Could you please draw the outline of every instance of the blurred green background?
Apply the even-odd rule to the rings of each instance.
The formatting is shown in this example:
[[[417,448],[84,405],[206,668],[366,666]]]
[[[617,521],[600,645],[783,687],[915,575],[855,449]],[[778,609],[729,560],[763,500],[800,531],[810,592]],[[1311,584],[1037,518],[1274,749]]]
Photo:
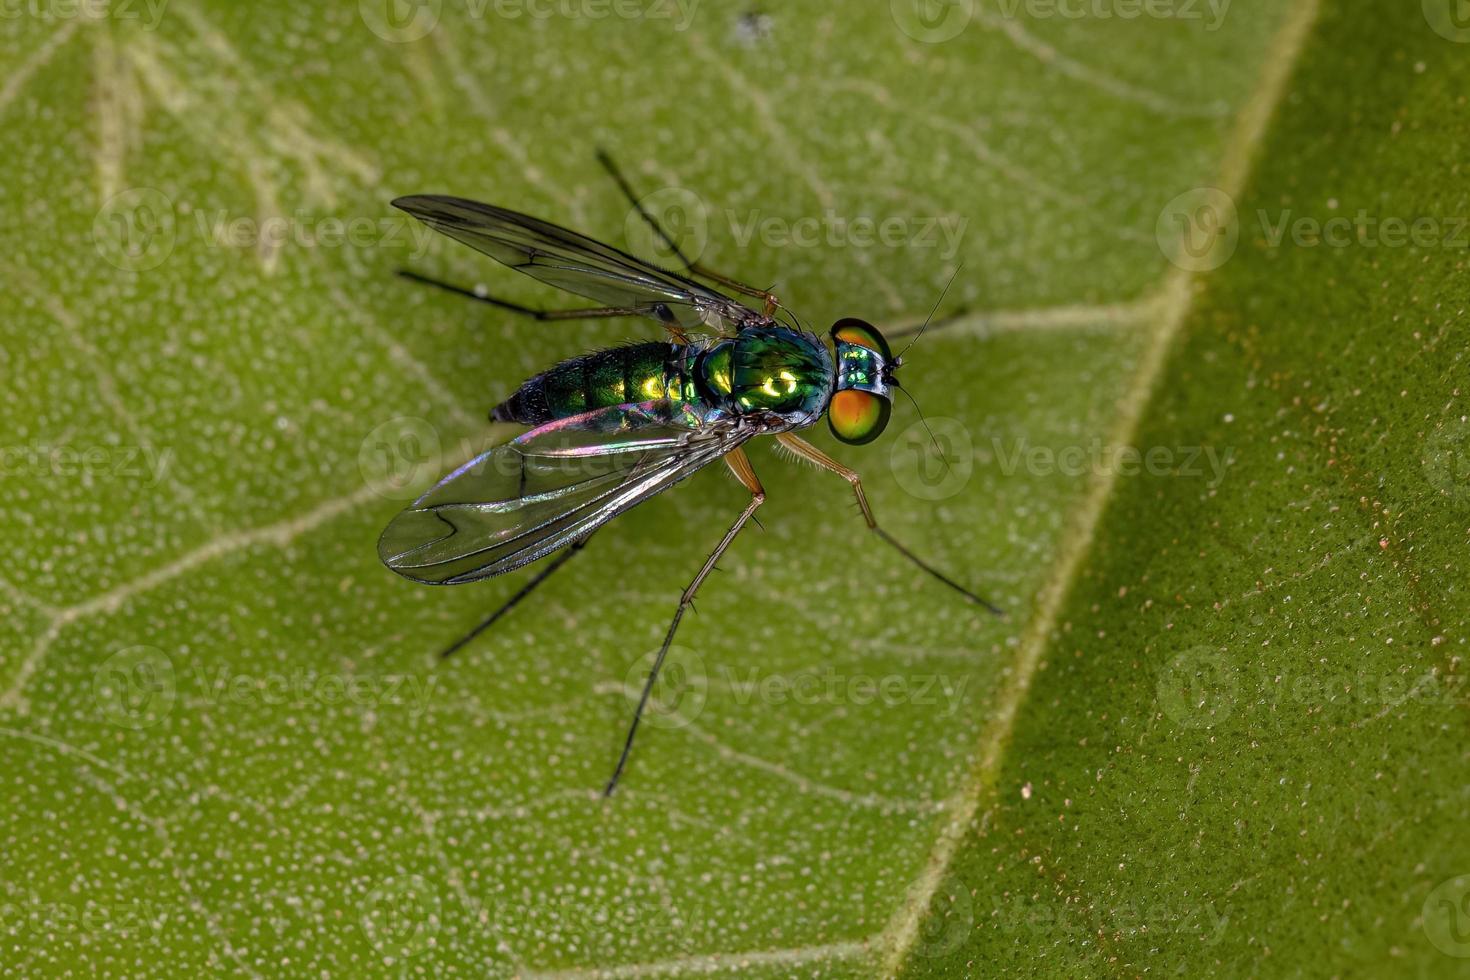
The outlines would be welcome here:
[[[0,967],[6,975],[947,976],[1470,975],[1470,847],[1466,846],[1465,548],[1470,531],[1470,430],[1465,410],[1470,19],[1457,0],[1154,0],[734,4],[707,0],[372,0],[337,4],[20,0],[0,8],[4,417],[0,518],[11,558],[0,572]],[[580,305],[421,229],[387,205],[400,193],[446,192],[512,207],[636,249],[650,243],[592,154],[604,146],[706,264],[775,291],[816,329],[849,314],[895,329],[920,322],[958,269],[944,312],[959,314],[906,356],[905,378],[938,435],[936,447],[905,402],[883,440],[857,450],[813,439],[864,473],[878,518],[914,549],[1010,611],[985,619],[871,541],[842,483],[760,447],[751,453],[770,501],[703,590],[618,797],[600,801],[643,669],[683,588],[746,495],[722,472],[707,472],[620,519],[495,631],[444,663],[434,653],[523,584],[529,572],[453,590],[412,586],[377,563],[376,534],[414,491],[508,430],[483,419],[520,380],[571,354],[657,333],[625,322],[534,324],[395,278],[405,265],[539,306]]]

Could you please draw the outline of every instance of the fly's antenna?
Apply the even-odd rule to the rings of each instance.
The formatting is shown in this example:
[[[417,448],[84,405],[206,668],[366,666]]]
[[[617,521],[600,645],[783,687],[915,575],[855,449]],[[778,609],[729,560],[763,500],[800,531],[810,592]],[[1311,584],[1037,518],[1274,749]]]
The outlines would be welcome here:
[[[926,419],[919,405],[915,396],[904,387],[895,383],[893,386],[904,393],[914,406],[922,424],[929,436],[936,455],[944,465],[946,473],[951,469],[950,465],[936,436]]]
[[[904,354],[917,342],[929,325],[963,266],[962,262],[956,269],[942,291],[940,296],[918,332],[905,348],[899,354],[896,360],[901,360]]]

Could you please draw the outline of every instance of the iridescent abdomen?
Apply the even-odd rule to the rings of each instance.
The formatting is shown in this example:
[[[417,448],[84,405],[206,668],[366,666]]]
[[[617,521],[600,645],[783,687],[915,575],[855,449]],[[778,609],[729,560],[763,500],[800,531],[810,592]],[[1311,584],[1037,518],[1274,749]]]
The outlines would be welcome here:
[[[626,345],[569,359],[530,379],[491,413],[492,420],[537,425],[596,409],[628,403],[665,399],[681,401],[694,396],[689,380],[689,347],[670,343],[647,342]]]

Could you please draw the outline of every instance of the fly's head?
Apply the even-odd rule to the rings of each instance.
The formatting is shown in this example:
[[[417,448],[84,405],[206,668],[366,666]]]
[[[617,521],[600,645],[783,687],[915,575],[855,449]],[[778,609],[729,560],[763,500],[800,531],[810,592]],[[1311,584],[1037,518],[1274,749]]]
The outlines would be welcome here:
[[[845,443],[859,445],[872,442],[884,431],[891,413],[891,390],[899,385],[894,373],[902,364],[901,358],[894,358],[883,335],[869,323],[855,318],[842,318],[833,325],[831,332],[836,370],[835,386],[828,408],[829,425],[836,438]]]

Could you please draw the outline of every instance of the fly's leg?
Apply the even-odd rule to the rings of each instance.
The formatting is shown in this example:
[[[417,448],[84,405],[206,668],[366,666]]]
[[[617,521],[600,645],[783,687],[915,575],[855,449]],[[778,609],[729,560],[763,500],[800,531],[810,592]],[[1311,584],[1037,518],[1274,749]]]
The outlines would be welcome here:
[[[518,591],[465,635],[441,651],[440,658],[446,658],[465,646],[504,616],[584,547],[590,538],[591,534],[575,541],[559,554],[533,577]]]
[[[919,568],[956,591],[972,602],[982,606],[997,616],[1004,616],[1003,611],[989,601],[960,585],[921,559],[879,526],[875,519],[863,489],[860,476],[853,470],[836,461],[814,446],[791,433],[780,433],[775,436],[781,444],[804,459],[843,478],[852,486],[863,517],[870,530]]]
[[[765,501],[765,492],[743,449],[737,447],[724,457],[736,477],[752,492],[752,499],[733,523],[682,595],[665,637],[644,686],[615,769],[604,791],[604,797],[610,796],[614,791],[628,760],[641,717],[686,608],[691,604],[700,586],[743,527]]]
[[[686,256],[673,239],[643,206],[636,193],[620,170],[604,150],[598,149],[596,155],[599,162],[617,184],[622,193],[650,228],[681,261],[685,270],[718,283],[745,295],[761,299],[764,305],[764,316],[771,317],[780,306],[778,298],[769,291],[755,288],[706,268]]]
[[[474,290],[436,279],[401,268],[398,273],[401,277],[540,321],[550,321],[623,317],[647,317],[660,321],[675,340],[681,343],[688,343],[688,337],[674,319],[671,311],[654,306],[636,307],[602,307],[567,310],[541,310],[483,294]]]

